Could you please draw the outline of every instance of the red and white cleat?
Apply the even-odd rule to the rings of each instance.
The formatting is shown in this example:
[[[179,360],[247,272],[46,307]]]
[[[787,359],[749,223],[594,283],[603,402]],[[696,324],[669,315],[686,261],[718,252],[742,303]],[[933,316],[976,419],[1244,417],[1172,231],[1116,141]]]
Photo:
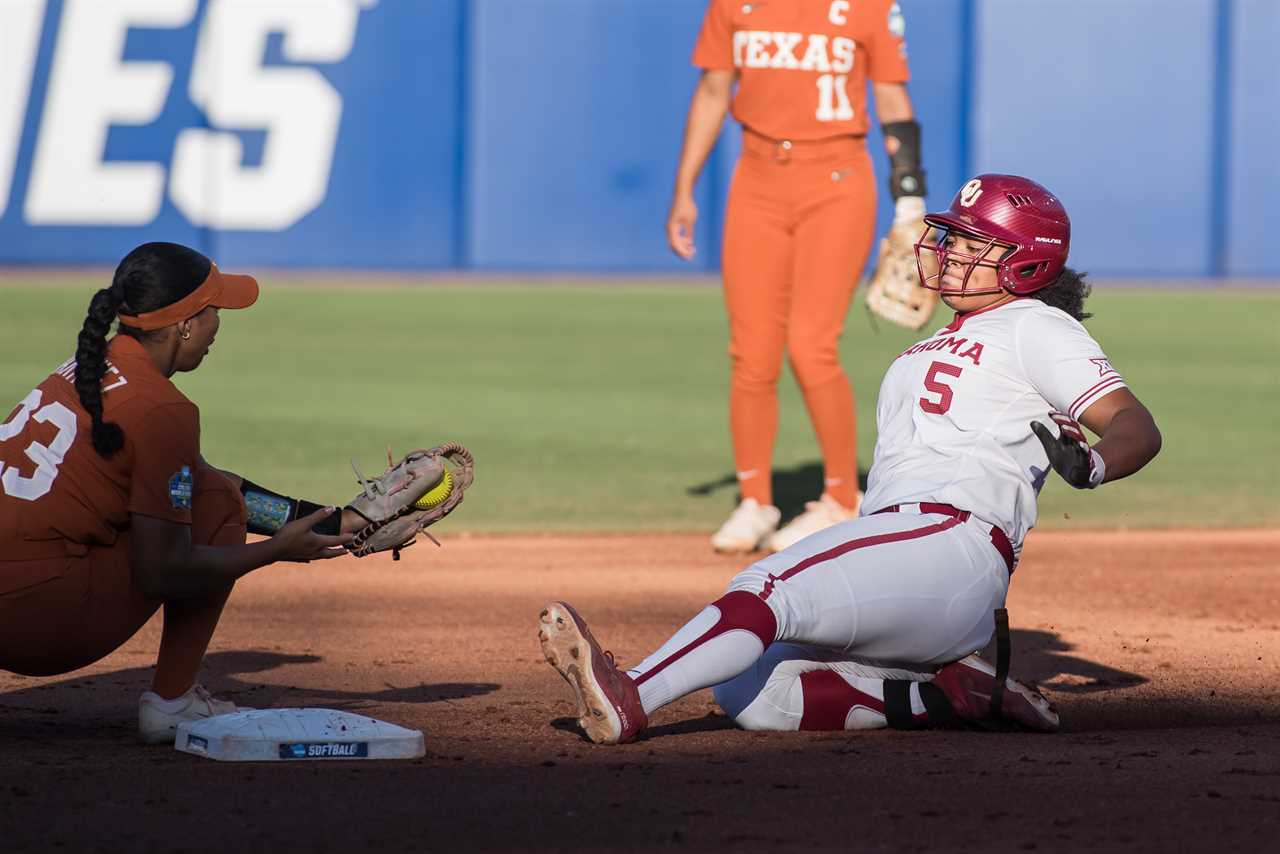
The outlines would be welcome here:
[[[932,681],[944,694],[958,717],[965,721],[981,724],[990,720],[991,698],[995,683],[995,669],[978,655],[974,654],[940,668]],[[1000,709],[1002,717],[1029,729],[1046,732],[1056,732],[1060,725],[1059,716],[1051,703],[1036,690],[1008,677]]]
[[[599,744],[617,744],[633,741],[647,723],[637,686],[627,674],[616,667],[612,654],[602,649],[582,619],[571,606],[563,602],[552,602],[540,612],[539,638],[545,658],[573,688],[577,696],[579,723],[592,741]]]

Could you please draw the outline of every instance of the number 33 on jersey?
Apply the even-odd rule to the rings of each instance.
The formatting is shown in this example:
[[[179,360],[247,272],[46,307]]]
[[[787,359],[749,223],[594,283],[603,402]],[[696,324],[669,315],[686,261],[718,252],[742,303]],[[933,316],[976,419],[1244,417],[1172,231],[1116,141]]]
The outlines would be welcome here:
[[[107,370],[101,381],[104,421],[118,424],[125,433],[125,447],[107,459],[93,448],[91,421],[74,386],[76,364],[71,359],[61,365],[20,402],[0,424],[0,543],[28,543],[28,550],[62,543],[112,545],[135,513],[179,524],[191,524],[189,492],[200,462],[198,410],[156,367],[140,343],[126,336],[116,336],[107,347]]]
[[[780,139],[820,139],[828,136],[865,134],[869,126],[865,108],[867,79],[887,84],[908,81],[905,40],[905,22],[898,3],[887,0],[711,0],[693,55],[693,65],[710,70],[736,70],[740,86],[733,102],[733,116],[742,124],[763,135]]]

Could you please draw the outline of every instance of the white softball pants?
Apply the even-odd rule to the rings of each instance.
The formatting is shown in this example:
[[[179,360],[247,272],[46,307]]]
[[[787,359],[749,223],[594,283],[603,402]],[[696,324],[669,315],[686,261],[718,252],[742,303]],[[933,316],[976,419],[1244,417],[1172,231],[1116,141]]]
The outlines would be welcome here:
[[[694,690],[715,685],[718,702],[743,725],[758,729],[796,729],[803,711],[802,674],[815,669],[831,670],[865,693],[879,694],[884,678],[925,679],[939,666],[984,647],[994,632],[994,610],[1004,605],[1008,584],[1008,566],[990,539],[990,526],[974,518],[963,520],[944,515],[898,512],[863,517],[834,526],[748,567],[731,581],[726,596],[706,608],[629,673],[635,678],[648,713]]]

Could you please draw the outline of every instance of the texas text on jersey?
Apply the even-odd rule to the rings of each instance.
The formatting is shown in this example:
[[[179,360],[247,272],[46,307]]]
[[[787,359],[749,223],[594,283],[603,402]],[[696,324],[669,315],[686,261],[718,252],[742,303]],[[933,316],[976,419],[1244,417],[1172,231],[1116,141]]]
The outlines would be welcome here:
[[[909,78],[904,37],[906,24],[896,2],[888,0],[786,0],[761,0],[743,3],[738,0],[711,0],[693,56],[694,65],[706,69],[734,69],[740,74],[740,85],[732,107],[734,117],[745,126],[768,137],[800,140],[866,134],[868,127],[865,86],[867,79],[876,82],[906,82]]]

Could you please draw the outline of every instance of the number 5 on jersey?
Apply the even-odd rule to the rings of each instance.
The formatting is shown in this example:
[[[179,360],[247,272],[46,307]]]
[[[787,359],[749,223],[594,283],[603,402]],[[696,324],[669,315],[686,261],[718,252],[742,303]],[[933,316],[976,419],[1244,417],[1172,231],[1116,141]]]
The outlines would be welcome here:
[[[931,400],[926,397],[920,397],[919,403],[922,410],[934,414],[945,414],[949,409],[953,399],[953,389],[938,377],[941,374],[957,379],[962,373],[962,368],[943,362],[935,361],[930,365],[924,380],[924,387],[928,391],[938,395],[938,400]]]

